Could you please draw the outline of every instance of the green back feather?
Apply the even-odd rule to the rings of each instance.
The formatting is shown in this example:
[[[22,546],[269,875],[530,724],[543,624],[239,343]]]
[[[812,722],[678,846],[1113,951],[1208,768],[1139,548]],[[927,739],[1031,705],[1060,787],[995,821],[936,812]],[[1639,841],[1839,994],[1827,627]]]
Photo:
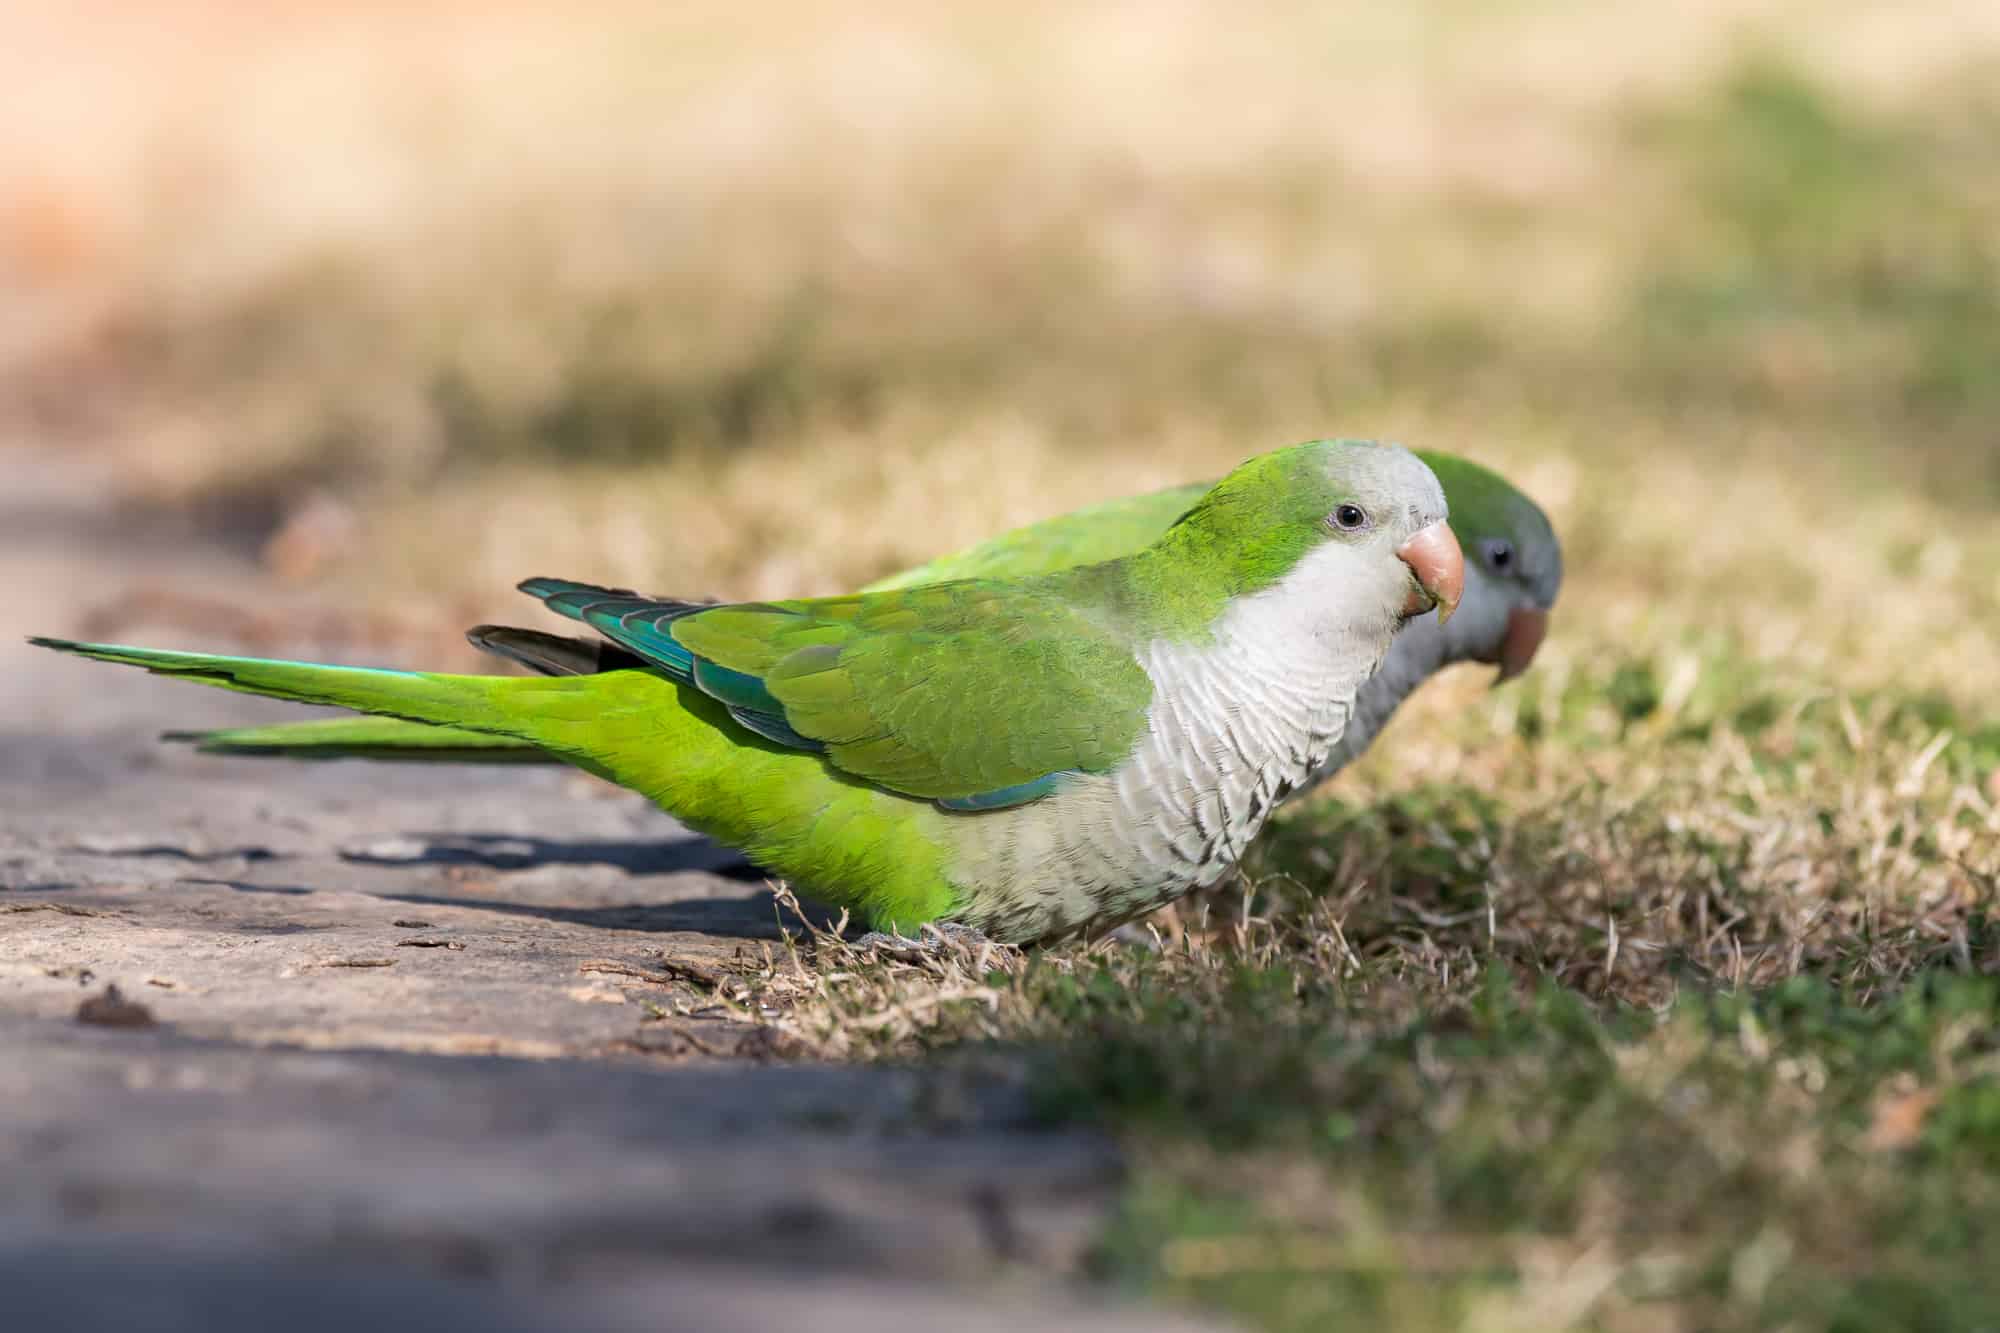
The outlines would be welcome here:
[[[1210,484],[1195,483],[1091,505],[1010,531],[966,549],[869,584],[861,591],[874,592],[967,578],[1017,578],[1045,574],[1133,554],[1151,544],[1210,490]]]

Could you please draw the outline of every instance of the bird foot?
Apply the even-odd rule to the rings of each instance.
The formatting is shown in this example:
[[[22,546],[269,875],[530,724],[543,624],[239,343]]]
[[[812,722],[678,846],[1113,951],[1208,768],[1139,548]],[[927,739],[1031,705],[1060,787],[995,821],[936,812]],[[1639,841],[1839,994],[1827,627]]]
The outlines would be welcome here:
[[[1129,946],[1135,947],[1151,953],[1163,953],[1160,939],[1154,932],[1138,922],[1128,922],[1110,932],[1108,938]]]
[[[959,923],[946,921],[924,923],[915,937],[872,930],[855,941],[854,947],[861,950],[877,950],[908,961],[913,961],[946,950],[956,948],[976,952],[995,946],[993,941],[976,929]]]

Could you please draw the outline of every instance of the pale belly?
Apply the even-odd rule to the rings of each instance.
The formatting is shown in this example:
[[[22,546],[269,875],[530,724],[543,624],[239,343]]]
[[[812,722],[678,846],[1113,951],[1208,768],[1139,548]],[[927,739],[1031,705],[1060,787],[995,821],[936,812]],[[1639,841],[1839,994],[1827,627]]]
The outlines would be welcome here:
[[[1109,929],[1223,877],[1237,863],[1275,805],[1325,763],[1350,717],[1358,671],[1275,674],[1279,680],[1245,691],[1240,662],[1210,661],[1202,671],[1186,663],[1149,663],[1149,670],[1173,685],[1156,700],[1145,739],[1121,768],[1103,775],[1077,775],[1050,797],[1016,809],[969,815],[956,879],[966,899],[959,919],[999,941],[1028,942],[1082,928]]]
[[[1407,593],[1407,570],[1330,543],[1265,592],[1240,599],[1196,642],[1156,639],[1135,655],[1155,687],[1146,730],[1125,761],[1106,773],[1073,776],[1047,798],[1014,809],[966,815],[954,837],[953,885],[961,898],[957,918],[998,940],[1023,943],[1078,929],[1104,930],[1218,880],[1235,865],[1276,804],[1324,765],[1348,726],[1359,689],[1378,667],[1400,622],[1396,610]]]

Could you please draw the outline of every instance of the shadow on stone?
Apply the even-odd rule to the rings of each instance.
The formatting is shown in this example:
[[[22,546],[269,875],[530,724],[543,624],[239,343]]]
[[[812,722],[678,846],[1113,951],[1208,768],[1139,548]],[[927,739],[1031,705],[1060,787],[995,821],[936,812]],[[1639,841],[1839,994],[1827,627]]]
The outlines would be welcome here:
[[[227,879],[199,877],[183,877],[178,883],[220,887],[243,893],[288,896],[306,896],[318,891],[310,887],[295,885],[267,885]]]
[[[734,850],[705,838],[606,840],[563,840],[500,834],[415,832],[340,851],[341,858],[352,863],[381,866],[416,865],[472,865],[495,870],[515,870],[547,865],[606,865],[637,875],[701,871],[756,883],[766,877]]]
[[[78,839],[63,850],[76,854],[139,859],[171,858],[201,865],[233,860],[254,863],[288,858],[266,846],[246,845],[213,849],[201,849],[181,844],[98,836]]]
[[[761,891],[742,897],[692,899],[661,903],[635,903],[598,907],[564,907],[505,900],[432,894],[384,894],[383,899],[417,906],[471,908],[608,930],[654,932],[695,932],[729,939],[782,939],[780,911],[771,892]],[[804,903],[811,923],[828,931],[836,925],[838,915],[818,905]],[[787,911],[782,926],[796,934],[801,926]]]

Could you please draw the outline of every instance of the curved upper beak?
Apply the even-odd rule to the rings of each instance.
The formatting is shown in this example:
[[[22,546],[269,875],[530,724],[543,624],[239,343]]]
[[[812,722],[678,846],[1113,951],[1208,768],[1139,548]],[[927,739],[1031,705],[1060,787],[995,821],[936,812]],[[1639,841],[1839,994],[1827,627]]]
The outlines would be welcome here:
[[[1419,531],[1395,552],[1413,571],[1422,591],[1413,589],[1403,608],[1405,616],[1420,614],[1436,605],[1440,625],[1446,622],[1459,603],[1464,583],[1464,565],[1462,551],[1454,534],[1445,522],[1437,522]]]
[[[1538,608],[1518,607],[1510,612],[1499,658],[1499,672],[1494,684],[1510,680],[1525,671],[1531,663],[1548,630],[1550,612]]]

